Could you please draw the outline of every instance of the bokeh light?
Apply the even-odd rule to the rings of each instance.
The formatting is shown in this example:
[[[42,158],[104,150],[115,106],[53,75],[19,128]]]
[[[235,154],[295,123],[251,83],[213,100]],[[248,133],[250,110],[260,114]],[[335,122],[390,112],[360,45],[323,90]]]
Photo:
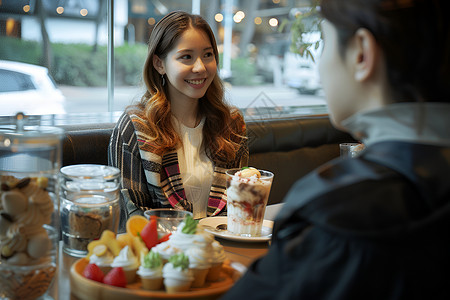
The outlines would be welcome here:
[[[279,26],[278,25],[278,20],[275,18],[271,18],[269,21],[269,25],[273,27]]]

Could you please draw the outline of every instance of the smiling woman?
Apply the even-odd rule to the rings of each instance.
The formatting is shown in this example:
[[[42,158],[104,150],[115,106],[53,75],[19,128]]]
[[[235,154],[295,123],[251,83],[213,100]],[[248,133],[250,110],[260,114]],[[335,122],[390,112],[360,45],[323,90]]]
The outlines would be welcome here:
[[[168,99],[170,99],[172,112],[177,119],[187,126],[193,128],[199,124],[200,120],[200,115],[198,112],[198,99],[204,96],[217,73],[217,63],[209,37],[201,30],[195,29],[191,27],[183,33],[172,50],[167,53],[164,58],[160,58],[156,53],[153,57],[153,64],[158,73],[167,78],[167,84]]]
[[[149,40],[149,52],[144,66],[143,77],[147,90],[138,104],[129,107],[119,120],[112,134],[109,150],[109,163],[121,169],[125,209],[122,219],[122,225],[128,216],[136,213],[143,214],[144,210],[162,207],[172,207],[193,212],[194,218],[201,218],[226,212],[225,177],[225,169],[245,166],[248,158],[246,139],[245,124],[239,111],[225,103],[223,85],[217,73],[217,67],[219,58],[217,46],[212,29],[202,17],[179,11],[175,11],[167,15],[158,22],[153,30]]]

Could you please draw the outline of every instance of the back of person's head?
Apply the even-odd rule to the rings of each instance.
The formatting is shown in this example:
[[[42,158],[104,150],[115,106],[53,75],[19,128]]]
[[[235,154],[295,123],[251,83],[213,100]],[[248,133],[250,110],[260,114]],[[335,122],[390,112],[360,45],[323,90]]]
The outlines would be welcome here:
[[[156,55],[163,60],[167,57],[168,52],[170,52],[176,44],[183,33],[190,28],[199,29],[206,33],[210,40],[217,65],[219,61],[219,56],[217,48],[217,44],[212,30],[207,22],[200,15],[193,15],[183,11],[173,11],[165,16],[156,24],[151,33],[148,44],[148,55],[144,67],[143,74],[144,80],[150,93],[153,95],[159,91],[163,91],[163,81],[161,76],[153,66],[153,56]]]
[[[388,81],[394,92],[394,102],[450,102],[450,19],[448,15],[450,6],[450,0],[321,0],[321,15],[337,28],[340,51],[342,58],[344,49],[358,28],[365,28],[372,33],[383,52],[385,58]]]

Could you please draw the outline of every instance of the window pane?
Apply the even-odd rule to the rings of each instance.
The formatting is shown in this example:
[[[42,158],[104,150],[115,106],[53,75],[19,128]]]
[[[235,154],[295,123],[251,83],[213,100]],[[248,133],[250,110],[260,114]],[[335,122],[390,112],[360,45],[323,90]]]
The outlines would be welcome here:
[[[309,4],[309,0],[171,0],[160,1],[140,0],[115,0],[114,19],[114,100],[112,109],[115,116],[141,97],[144,91],[142,84],[142,69],[146,56],[148,38],[153,27],[164,15],[173,10],[198,11],[213,28],[220,51],[220,75],[226,83],[228,101],[242,110],[248,119],[259,118],[274,118],[287,116],[323,113],[327,111],[317,71],[318,53],[314,62],[291,52],[291,25],[297,12]],[[54,79],[58,92],[62,93],[62,100],[58,100],[63,108],[64,118],[76,122],[99,121],[92,114],[108,114],[107,65],[107,0],[80,1],[76,0],[54,1],[1,0],[0,7],[0,60],[20,62],[48,67],[50,80]],[[53,113],[51,109],[54,99],[47,97],[40,112]],[[224,25],[230,15],[230,25]]]
[[[72,114],[102,111],[107,111],[106,66],[106,44],[107,40],[106,29],[106,1],[95,0],[91,1],[67,0],[63,1],[45,0],[32,1],[22,0],[1,0],[0,6],[0,59],[9,64],[11,70],[23,73],[28,75],[36,88],[33,93],[18,92],[14,95],[0,95],[2,106],[11,107],[7,111],[1,110],[0,115],[9,115],[22,110],[27,114]],[[18,76],[11,78],[15,83],[9,82],[8,86],[22,84]],[[33,100],[33,106],[23,105],[24,99]]]
[[[123,27],[125,43],[116,49],[116,80],[121,82],[115,89],[115,107],[120,108],[139,98],[143,94],[142,85],[137,84],[132,88],[122,79],[127,76],[136,80],[141,80],[141,69],[145,60],[145,52],[140,48],[146,44],[154,25],[167,13],[174,10],[184,10],[190,12],[196,8],[196,3],[207,4],[200,6],[200,13],[208,22],[214,31],[221,55],[221,75],[226,83],[228,101],[242,110],[247,119],[262,118],[273,118],[297,115],[322,114],[327,112],[317,68],[320,49],[313,51],[315,62],[290,51],[291,42],[290,26],[300,8],[308,5],[309,1],[248,0],[244,1],[208,0],[182,0],[160,1],[128,0],[128,17],[126,25],[116,23],[116,27]],[[130,61],[136,71],[135,75],[128,74],[124,66],[120,66],[123,61]],[[227,3],[231,3],[231,27],[225,25],[227,10]],[[289,25],[283,30],[279,29],[283,21]],[[124,57],[126,52],[133,53]]]
[[[3,69],[0,69],[0,93],[13,92],[19,92],[28,90],[35,89],[35,87],[31,80],[30,76],[22,73],[7,70]]]

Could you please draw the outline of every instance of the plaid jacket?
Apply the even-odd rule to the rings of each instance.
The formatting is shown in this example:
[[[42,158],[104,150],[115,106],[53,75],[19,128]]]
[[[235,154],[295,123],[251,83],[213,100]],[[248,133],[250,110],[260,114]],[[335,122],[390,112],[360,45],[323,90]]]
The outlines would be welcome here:
[[[192,211],[192,205],[186,198],[180,173],[177,154],[176,150],[163,153],[148,141],[148,130],[146,124],[146,119],[144,115],[129,112],[125,112],[119,119],[112,133],[108,150],[108,164],[121,169],[121,183],[123,200],[122,207],[121,224],[131,215],[137,213],[141,214],[146,210],[153,208],[169,207]],[[214,170],[212,183],[208,201],[207,215],[212,216],[226,212],[226,179],[225,171],[230,168],[246,166],[248,158],[248,150],[246,142],[243,142],[234,162],[225,164],[214,160]],[[245,136],[245,124],[241,115],[236,121],[242,123],[242,130],[241,135]]]

